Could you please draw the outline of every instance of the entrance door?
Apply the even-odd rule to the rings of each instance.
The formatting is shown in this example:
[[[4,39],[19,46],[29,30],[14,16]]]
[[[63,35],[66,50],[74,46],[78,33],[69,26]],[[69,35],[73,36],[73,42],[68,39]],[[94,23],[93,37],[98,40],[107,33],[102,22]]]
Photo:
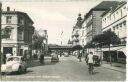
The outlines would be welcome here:
[[[23,56],[23,49],[20,49],[20,54],[18,55]]]
[[[3,47],[3,54],[5,54],[9,53],[14,54],[12,52],[12,50],[13,52],[12,47]]]

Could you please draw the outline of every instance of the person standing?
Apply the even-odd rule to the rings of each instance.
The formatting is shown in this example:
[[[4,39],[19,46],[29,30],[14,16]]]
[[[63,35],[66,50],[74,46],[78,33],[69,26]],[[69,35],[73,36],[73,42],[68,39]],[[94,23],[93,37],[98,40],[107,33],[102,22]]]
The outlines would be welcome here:
[[[94,69],[93,66],[93,61],[94,63],[93,58],[93,52],[90,52],[87,57],[88,61],[89,70],[92,69],[93,70]]]
[[[2,54],[3,56],[2,60],[3,58],[3,64],[6,64],[6,55],[5,54]]]
[[[80,63],[82,60],[81,61],[82,54],[82,53],[83,52],[79,51],[78,58]]]
[[[44,64],[44,52],[42,52],[40,56],[40,63],[43,64]]]

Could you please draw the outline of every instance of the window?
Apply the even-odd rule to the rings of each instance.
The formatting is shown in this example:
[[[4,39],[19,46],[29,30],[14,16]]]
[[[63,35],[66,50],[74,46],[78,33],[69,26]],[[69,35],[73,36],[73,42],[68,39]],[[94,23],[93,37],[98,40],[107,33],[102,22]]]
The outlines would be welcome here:
[[[24,25],[24,19],[22,17],[19,19],[19,23],[20,25]]]
[[[118,29],[118,24],[116,27],[117,31]]]
[[[84,29],[82,32],[82,37],[84,34]]]
[[[113,27],[113,30],[115,30],[115,27]]]
[[[110,16],[110,21],[111,19],[111,14]]]
[[[5,28],[3,31],[4,35],[3,33],[3,38],[10,39],[11,37],[11,32],[12,32],[11,28]]]
[[[122,16],[122,8],[120,12],[121,12],[121,18]]]
[[[9,24],[11,23],[11,20],[12,16],[7,16],[6,19],[6,23]]]
[[[115,14],[113,14],[114,19],[115,21]]]
[[[126,6],[124,6],[124,9],[126,9]]]
[[[18,40],[23,40],[23,31],[19,31],[18,34]]]
[[[115,13],[118,14],[118,11]]]
[[[104,20],[106,24],[106,17]]]
[[[123,22],[124,26],[126,26],[126,21]]]
[[[119,27],[122,27],[122,23],[118,24],[121,26]]]

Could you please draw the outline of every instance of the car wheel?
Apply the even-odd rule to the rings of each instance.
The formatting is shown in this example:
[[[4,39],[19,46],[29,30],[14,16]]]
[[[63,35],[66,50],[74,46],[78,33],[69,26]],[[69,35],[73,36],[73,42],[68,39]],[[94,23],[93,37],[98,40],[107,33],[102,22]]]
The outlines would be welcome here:
[[[26,69],[25,67],[24,72],[27,72],[27,68]]]

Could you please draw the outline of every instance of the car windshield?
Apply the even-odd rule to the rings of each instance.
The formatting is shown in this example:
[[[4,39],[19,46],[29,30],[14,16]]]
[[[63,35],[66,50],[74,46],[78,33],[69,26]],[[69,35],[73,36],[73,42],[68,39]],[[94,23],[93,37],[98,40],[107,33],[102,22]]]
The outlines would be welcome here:
[[[11,57],[10,59],[9,57],[7,61],[19,61],[21,59],[17,57]]]

